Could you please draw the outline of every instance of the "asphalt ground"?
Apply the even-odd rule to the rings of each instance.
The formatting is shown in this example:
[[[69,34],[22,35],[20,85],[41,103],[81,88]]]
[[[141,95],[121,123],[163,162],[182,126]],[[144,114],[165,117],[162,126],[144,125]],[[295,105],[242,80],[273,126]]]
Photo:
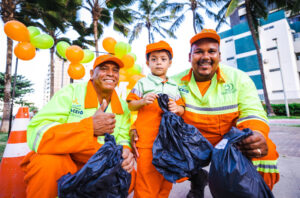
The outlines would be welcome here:
[[[275,126],[272,122],[269,136],[276,145],[277,146],[277,150],[280,156],[278,160],[278,167],[280,174],[280,178],[279,182],[275,185],[273,189],[273,193],[276,198],[300,198],[300,127],[294,127],[287,125],[280,125],[284,123],[277,121]],[[185,182],[173,185],[169,198],[185,198],[190,188],[190,181],[185,181]],[[205,198],[212,198],[208,186],[205,189]],[[204,169],[209,170],[209,168],[207,167]],[[296,124],[300,126],[300,123],[296,123]],[[133,197],[133,193],[129,197]]]

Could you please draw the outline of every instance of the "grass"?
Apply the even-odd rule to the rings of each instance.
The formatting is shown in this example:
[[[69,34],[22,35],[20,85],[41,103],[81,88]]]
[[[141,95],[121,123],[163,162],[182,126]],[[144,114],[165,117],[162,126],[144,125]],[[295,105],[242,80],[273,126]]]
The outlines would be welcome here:
[[[7,144],[8,134],[6,133],[1,133],[0,131],[0,162],[1,162],[4,150],[5,150],[6,142]]]

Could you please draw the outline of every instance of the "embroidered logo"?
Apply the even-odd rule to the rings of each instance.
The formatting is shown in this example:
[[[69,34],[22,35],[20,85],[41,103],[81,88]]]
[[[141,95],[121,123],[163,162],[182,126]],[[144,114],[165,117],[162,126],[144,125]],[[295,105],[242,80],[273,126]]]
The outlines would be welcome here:
[[[228,94],[235,93],[236,92],[236,88],[234,87],[233,83],[227,83],[226,85],[225,83],[223,89],[221,93],[224,95],[224,94]]]
[[[185,93],[188,94],[189,92],[190,91],[186,89],[186,85],[182,85],[184,86],[179,86],[179,90],[181,93]]]

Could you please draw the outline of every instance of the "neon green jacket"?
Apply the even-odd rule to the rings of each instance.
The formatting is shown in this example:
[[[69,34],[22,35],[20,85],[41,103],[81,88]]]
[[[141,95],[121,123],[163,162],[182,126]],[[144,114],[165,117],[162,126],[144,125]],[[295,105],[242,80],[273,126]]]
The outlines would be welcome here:
[[[94,135],[92,117],[99,107],[97,96],[91,81],[83,83],[69,85],[63,88],[54,95],[47,105],[43,107],[33,119],[31,120],[27,129],[27,141],[30,148],[37,153],[58,154],[77,153],[91,148],[95,140],[102,144],[104,143],[104,136],[98,136],[97,141]],[[125,101],[121,100],[114,91],[112,95],[111,100],[105,112],[114,113],[116,121],[114,132],[111,134],[115,137],[117,144],[118,144],[130,147],[130,138],[129,134],[130,124],[130,112]]]

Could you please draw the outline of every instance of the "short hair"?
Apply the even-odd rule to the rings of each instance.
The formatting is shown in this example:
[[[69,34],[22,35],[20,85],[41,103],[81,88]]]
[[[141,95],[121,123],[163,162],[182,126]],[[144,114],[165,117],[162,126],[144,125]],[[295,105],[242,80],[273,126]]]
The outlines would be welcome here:
[[[171,54],[168,50],[162,49],[163,50],[152,51],[155,52],[167,52],[167,54],[170,60],[172,60],[172,55]],[[149,61],[150,55],[152,52],[148,53],[147,52],[146,57],[147,61]]]

